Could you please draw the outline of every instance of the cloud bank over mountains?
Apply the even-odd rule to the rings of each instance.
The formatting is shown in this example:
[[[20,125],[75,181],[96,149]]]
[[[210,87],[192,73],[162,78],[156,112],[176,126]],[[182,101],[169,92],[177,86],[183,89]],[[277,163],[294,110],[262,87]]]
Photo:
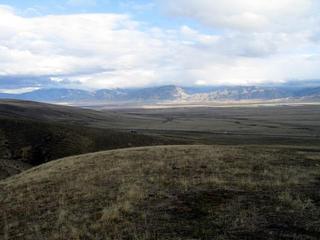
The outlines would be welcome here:
[[[11,6],[0,6],[0,88],[60,86],[87,88],[137,87],[168,84],[185,85],[247,85],[274,82],[282,82],[294,79],[320,79],[320,22],[319,3],[315,0],[262,0],[258,1],[244,0],[174,0],[155,1],[156,6],[161,6],[164,16],[173,20],[182,18],[187,20],[180,27],[162,26],[154,26],[145,21],[137,20],[134,14],[104,13],[55,14],[42,16],[26,17],[21,15]],[[91,4],[90,1],[68,1],[69,5],[76,4]],[[189,25],[188,21],[194,21],[203,26],[198,29]],[[93,4],[98,4],[96,0]]]

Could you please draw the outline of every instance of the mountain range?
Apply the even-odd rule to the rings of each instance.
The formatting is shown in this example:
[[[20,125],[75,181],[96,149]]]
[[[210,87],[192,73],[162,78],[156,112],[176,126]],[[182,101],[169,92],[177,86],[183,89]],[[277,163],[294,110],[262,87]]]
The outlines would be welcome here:
[[[28,100],[41,102],[62,103],[107,103],[132,102],[147,103],[170,102],[197,102],[220,101],[262,100],[274,100],[278,99],[295,100],[311,100],[316,101],[320,100],[320,87],[315,86],[309,87],[305,87],[301,86],[297,87],[281,86],[272,87],[258,86],[232,86],[210,87],[182,87],[171,85],[166,86],[145,88],[123,89],[103,89],[94,91],[90,91],[75,89],[57,88],[41,89],[26,93],[18,94],[12,94],[0,93],[0,98],[5,99],[11,99]]]

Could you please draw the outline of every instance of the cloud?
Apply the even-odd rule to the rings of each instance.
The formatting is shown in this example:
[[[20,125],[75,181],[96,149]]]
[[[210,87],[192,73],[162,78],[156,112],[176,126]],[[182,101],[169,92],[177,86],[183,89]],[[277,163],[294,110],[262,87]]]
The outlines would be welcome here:
[[[34,91],[40,89],[36,87],[27,87],[25,88],[9,89],[0,89],[0,93],[13,94],[20,94]]]
[[[310,17],[310,13],[319,5],[317,0],[261,0],[257,1],[247,0],[177,0],[173,1],[167,0],[159,1],[169,14],[192,18],[211,27],[220,28],[224,28],[240,30],[255,31],[275,30],[282,31],[290,31],[307,26],[313,20]]]
[[[285,29],[267,28],[268,23],[263,30],[256,31],[248,25],[244,30],[226,22],[213,20],[214,26],[218,26],[225,30],[214,34],[201,31],[186,24],[177,29],[169,29],[150,26],[125,14],[80,14],[25,17],[18,14],[10,7],[0,5],[0,89],[13,88],[64,86],[84,88],[99,88],[132,87],[168,84],[188,85],[199,84],[249,84],[285,81],[291,79],[303,79],[320,78],[320,50],[319,43],[316,39],[316,32],[312,26],[292,31]],[[219,14],[227,17],[238,9],[246,10],[250,8],[252,13],[263,15],[270,23],[276,20],[270,16],[275,7],[267,6],[269,10],[264,14],[260,5],[250,5],[248,0],[244,6],[236,4],[224,14]],[[208,9],[219,6],[219,10],[227,7],[223,1],[210,1],[214,7],[210,6],[209,1],[177,1],[190,8],[190,13],[200,11],[201,2],[207,4]],[[286,9],[281,5],[281,13],[289,12],[299,16],[307,9],[302,0],[295,0],[301,10]],[[310,14],[310,18],[316,19],[315,15]],[[194,9],[191,12],[191,2]]]
[[[136,23],[124,15],[108,14],[88,14],[26,18],[15,15],[15,13],[6,9],[0,9],[6,13],[1,15],[0,18],[0,75],[5,76],[14,76],[18,75],[29,76],[71,76],[88,75],[103,72],[108,72],[112,69],[124,70],[127,69],[139,68],[143,59],[152,62],[153,56],[147,52],[148,48],[157,48],[157,40],[151,38],[144,33],[136,30]]]

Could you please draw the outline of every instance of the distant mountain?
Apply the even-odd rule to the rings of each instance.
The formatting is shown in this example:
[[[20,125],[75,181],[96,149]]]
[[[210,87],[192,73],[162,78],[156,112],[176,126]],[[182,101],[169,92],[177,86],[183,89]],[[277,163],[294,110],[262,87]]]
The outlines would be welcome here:
[[[17,95],[5,93],[0,93],[0,99],[12,98],[16,98],[14,97],[17,96]]]
[[[44,102],[59,103],[115,103],[124,102],[155,103],[173,101],[177,102],[181,101],[186,102],[228,101],[255,100],[271,100],[280,99],[303,100],[311,99],[316,100],[320,99],[320,87],[303,87],[281,86],[272,87],[256,86],[232,86],[210,87],[180,87],[172,85],[155,87],[145,88],[123,89],[105,89],[94,91],[85,91],[85,90],[57,88],[51,89],[40,89],[32,92],[21,94],[0,94],[0,98],[6,98]]]
[[[191,95],[191,99],[196,100],[212,101],[231,100],[256,100],[254,99],[265,100],[278,99],[290,97],[292,95],[291,91],[286,90],[281,88],[276,88],[258,87],[254,86],[246,87],[238,86],[240,87],[222,87],[211,91],[207,93],[203,93]]]
[[[296,97],[302,97],[306,98],[304,97],[313,98],[320,98],[320,87],[315,87],[317,88],[308,88],[297,91],[295,94]]]
[[[162,87],[145,88],[134,90],[130,92],[128,96],[128,100],[132,100],[144,102],[145,101],[170,101],[182,99],[188,96],[185,92],[184,89],[176,86],[160,86]]]
[[[95,99],[98,101],[118,101],[126,98],[128,94],[127,90],[121,89],[117,89],[111,90],[107,89],[103,89],[95,92]]]
[[[95,99],[95,93],[90,92],[88,91],[73,89],[53,88],[55,89],[41,89],[31,92],[18,95],[19,99],[36,101],[45,102],[69,102],[82,100],[86,100],[86,101]]]

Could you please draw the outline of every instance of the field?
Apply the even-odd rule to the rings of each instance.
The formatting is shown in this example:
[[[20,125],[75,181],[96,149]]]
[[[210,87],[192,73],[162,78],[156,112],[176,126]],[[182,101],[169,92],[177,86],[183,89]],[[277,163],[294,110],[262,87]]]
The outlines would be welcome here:
[[[162,137],[191,143],[220,144],[273,144],[314,145],[320,146],[320,105],[311,105],[291,106],[283,105],[267,106],[217,107],[183,107],[156,109],[144,109],[140,108],[122,109],[118,109],[95,111],[90,109],[86,109],[19,101],[0,101],[0,118],[29,120],[54,124],[60,124],[98,129],[105,129],[128,133]]]
[[[146,109],[131,109],[113,110],[113,113],[120,113],[126,119],[134,119],[117,126],[117,128],[125,128],[136,129],[142,133],[149,134],[172,137],[180,137],[197,143],[216,144],[273,144],[314,145],[320,146],[320,106],[317,105],[305,106],[280,106],[258,107],[222,107],[190,108]]]
[[[0,101],[0,204],[0,239],[8,240],[67,239],[101,240],[108,239],[222,239],[264,240],[271,239],[292,240],[303,239],[320,240],[320,106],[313,105],[303,106],[235,107],[212,107],[149,109],[117,109],[100,111],[20,101]]]

